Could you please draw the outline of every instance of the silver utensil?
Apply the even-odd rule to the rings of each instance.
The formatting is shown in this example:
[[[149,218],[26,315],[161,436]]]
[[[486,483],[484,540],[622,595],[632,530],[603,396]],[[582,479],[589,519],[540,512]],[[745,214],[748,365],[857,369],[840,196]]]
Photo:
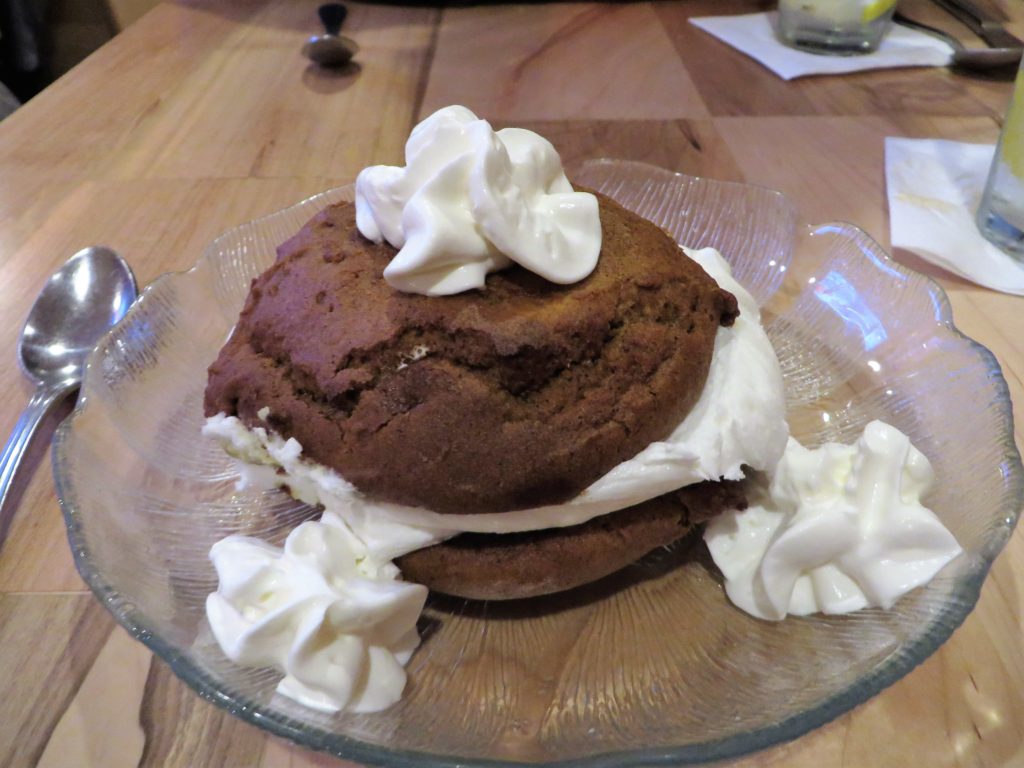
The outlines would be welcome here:
[[[347,13],[347,8],[339,3],[328,3],[318,7],[318,14],[325,30],[324,34],[311,36],[303,47],[303,55],[321,66],[338,67],[347,64],[359,50],[358,44],[353,40],[339,33]]]
[[[1001,21],[994,18],[969,0],[933,0],[936,4],[958,19],[989,46],[995,48],[1019,48],[1024,47],[1024,42],[1014,36],[1005,30]]]
[[[75,253],[48,281],[33,304],[20,337],[18,349],[21,369],[38,386],[0,455],[0,510],[2,510],[17,469],[35,431],[51,407],[80,386],[86,357],[102,336],[122,318],[137,296],[136,282],[131,269],[121,257],[109,248],[93,246]],[[0,515],[0,541],[6,532],[6,521]]]
[[[897,11],[893,17],[894,22],[906,27],[916,29],[939,38],[951,45],[954,50],[951,62],[954,66],[969,70],[980,71],[996,69],[1018,65],[1024,52],[1024,46],[997,48],[968,48],[954,36],[942,30],[911,19]]]

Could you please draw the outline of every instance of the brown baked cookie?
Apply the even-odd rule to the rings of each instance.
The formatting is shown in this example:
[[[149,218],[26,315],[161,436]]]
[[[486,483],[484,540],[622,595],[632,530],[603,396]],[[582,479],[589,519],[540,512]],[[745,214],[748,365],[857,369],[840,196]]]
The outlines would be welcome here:
[[[596,580],[627,566],[658,547],[670,544],[685,535],[693,526],[729,509],[745,509],[746,501],[740,482],[700,483],[573,527],[515,534],[463,534],[440,544],[402,556],[395,560],[405,579],[426,585],[430,590],[472,599],[503,600],[530,597],[558,592]]]
[[[255,280],[233,335],[210,368],[204,411],[238,416],[249,426],[260,424],[256,412],[268,406],[270,429],[301,442],[305,457],[328,466],[375,499],[457,514],[505,511],[564,501],[652,442],[666,437],[694,405],[704,386],[718,326],[731,324],[738,313],[735,297],[718,287],[661,229],[599,195],[604,245],[595,273],[575,285],[558,286],[515,266],[488,277],[486,288],[444,298],[400,293],[386,284],[381,273],[396,250],[366,241],[355,228],[353,204],[328,207],[279,248],[277,262]]]

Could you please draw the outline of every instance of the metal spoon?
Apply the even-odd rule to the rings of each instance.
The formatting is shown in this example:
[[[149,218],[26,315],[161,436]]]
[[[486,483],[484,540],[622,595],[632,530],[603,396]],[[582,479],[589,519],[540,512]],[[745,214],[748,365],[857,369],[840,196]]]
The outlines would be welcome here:
[[[347,8],[339,3],[328,3],[318,7],[318,14],[325,29],[325,34],[311,36],[303,48],[303,55],[321,66],[338,67],[347,64],[359,50],[358,44],[353,40],[339,33],[347,13]]]
[[[37,389],[16,425],[0,456],[0,511],[13,483],[13,479],[34,432],[52,405],[80,386],[86,356],[106,332],[123,317],[137,296],[136,281],[128,264],[110,248],[93,246],[75,253],[48,281],[31,308],[19,341],[19,362],[24,373],[37,384]],[[6,525],[0,516],[0,541],[6,533]]]
[[[1003,48],[968,48],[954,36],[942,30],[908,18],[897,11],[892,19],[903,26],[919,30],[943,40],[951,45],[954,50],[951,62],[954,66],[977,71],[997,69],[1010,66],[1015,66],[1020,62],[1024,48],[1017,47]]]

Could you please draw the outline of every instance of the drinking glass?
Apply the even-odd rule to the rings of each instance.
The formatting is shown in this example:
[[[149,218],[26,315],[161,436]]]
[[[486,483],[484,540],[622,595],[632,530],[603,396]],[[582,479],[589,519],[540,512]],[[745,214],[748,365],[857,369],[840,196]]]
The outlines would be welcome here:
[[[1013,95],[1008,108],[1000,137],[976,218],[979,229],[986,238],[1005,251],[1015,256],[1024,257],[1024,84],[1024,61],[1017,76]]]
[[[852,55],[868,53],[877,49],[884,35],[891,26],[896,0],[779,0],[778,26],[777,31],[782,42],[792,47],[818,53],[837,55]]]

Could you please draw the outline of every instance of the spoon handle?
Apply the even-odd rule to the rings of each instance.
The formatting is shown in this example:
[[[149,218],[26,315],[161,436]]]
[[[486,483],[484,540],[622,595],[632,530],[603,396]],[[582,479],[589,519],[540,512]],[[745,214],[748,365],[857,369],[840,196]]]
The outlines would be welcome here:
[[[339,3],[329,3],[320,6],[318,9],[318,14],[327,34],[330,35],[337,35],[339,34],[347,14],[347,8],[343,5]]]
[[[60,384],[39,387],[33,395],[18,421],[0,456],[0,544],[5,538],[14,509],[5,511],[5,502],[14,480],[15,475],[34,433],[54,403],[76,386],[74,382]]]

